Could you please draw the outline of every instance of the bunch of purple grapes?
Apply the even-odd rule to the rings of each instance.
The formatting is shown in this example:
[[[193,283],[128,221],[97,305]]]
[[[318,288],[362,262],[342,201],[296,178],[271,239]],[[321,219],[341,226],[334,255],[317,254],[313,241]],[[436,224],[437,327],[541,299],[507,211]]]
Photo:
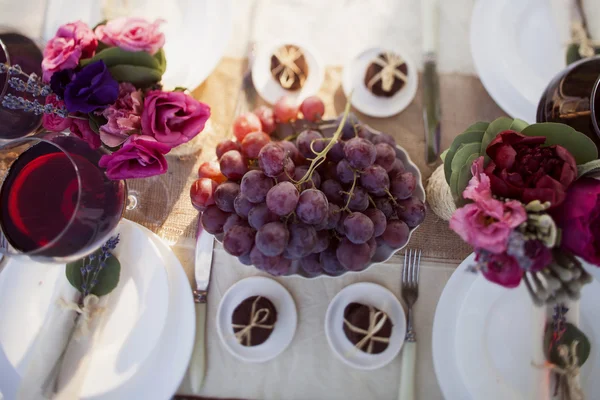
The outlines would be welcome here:
[[[309,276],[324,274],[336,276],[348,271],[364,270],[380,246],[399,248],[407,243],[410,231],[425,219],[425,205],[412,194],[417,184],[415,176],[406,170],[402,161],[396,157],[396,142],[390,135],[374,132],[362,125],[354,115],[342,116],[335,121],[321,121],[325,106],[318,97],[309,97],[297,108],[290,99],[283,98],[271,109],[264,107],[238,117],[233,124],[237,141],[227,140],[216,146],[218,162],[204,163],[199,170],[199,178],[191,188],[192,203],[203,212],[201,219],[204,229],[221,240],[226,251],[247,265],[252,265],[273,275],[286,275],[293,271],[293,262]],[[301,119],[313,123],[289,140],[275,141],[269,136],[282,124],[288,124]],[[335,136],[325,128],[332,126],[338,130]]]

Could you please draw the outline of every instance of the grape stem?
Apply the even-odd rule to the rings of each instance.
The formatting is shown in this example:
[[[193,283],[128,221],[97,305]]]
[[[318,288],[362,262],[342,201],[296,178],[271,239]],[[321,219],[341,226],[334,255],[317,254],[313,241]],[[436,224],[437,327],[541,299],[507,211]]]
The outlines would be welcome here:
[[[345,205],[341,210],[342,211],[346,211],[350,212],[349,205],[351,201],[354,194],[354,191],[358,177],[358,175],[356,171],[354,171],[353,174],[353,183],[351,187],[349,192],[342,192],[348,195],[348,198]]]
[[[374,208],[377,208],[376,203],[375,205],[374,201],[370,195],[368,195],[368,197],[369,201]]]
[[[350,99],[352,95],[350,95],[346,104],[341,122],[338,126],[336,131],[331,139],[325,148],[320,152],[315,152],[317,156],[312,160],[308,170],[305,174],[297,183],[297,185],[301,185],[311,179],[314,172],[326,159],[326,155],[330,150],[339,140],[341,136],[343,127],[350,111],[351,105]],[[311,150],[312,148],[312,141],[311,143]]]
[[[397,206],[398,205],[396,200],[394,196],[393,196],[389,190],[390,189],[384,189],[385,192],[389,197],[392,203]]]

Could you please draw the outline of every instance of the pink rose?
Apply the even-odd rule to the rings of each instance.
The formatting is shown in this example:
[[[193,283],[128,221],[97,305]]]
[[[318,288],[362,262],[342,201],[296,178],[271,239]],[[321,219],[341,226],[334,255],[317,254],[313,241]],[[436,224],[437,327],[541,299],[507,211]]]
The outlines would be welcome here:
[[[122,17],[108,21],[105,25],[101,25],[96,28],[95,32],[99,40],[109,46],[115,46],[127,51],[135,52],[136,51],[145,51],[153,56],[164,45],[165,39],[164,34],[159,31],[159,25],[164,21],[158,20],[152,23],[142,18],[130,17]]]
[[[50,114],[45,113],[42,118],[43,127],[48,130],[56,132],[60,132],[67,129],[71,126],[71,118],[64,118],[54,113]],[[60,101],[54,93],[46,97],[46,104],[51,104],[58,108],[64,108],[65,106],[64,102],[61,99]]]
[[[92,149],[96,149],[100,147],[101,143],[100,138],[98,134],[92,130],[87,119],[72,118],[70,129],[71,133],[72,134],[84,140]]]
[[[484,252],[476,252],[476,260],[482,267],[482,273],[487,280],[498,284],[508,288],[515,288],[519,285],[524,273],[524,269],[521,269],[516,259],[506,253],[498,254],[492,254]]]
[[[132,134],[138,134],[141,130],[141,116],[143,109],[143,96],[141,91],[136,89],[131,83],[124,82],[119,84],[119,94],[115,103],[102,111],[102,115],[107,119],[107,124],[100,126],[100,138],[103,143],[110,147],[116,147],[120,145]]]
[[[490,179],[484,172],[484,157],[482,156],[473,162],[471,169],[472,175],[473,175],[467,187],[463,193],[463,197],[477,202],[492,198]]]
[[[98,42],[92,30],[84,23],[80,21],[76,21],[62,26],[58,29],[56,34],[47,44],[44,50],[42,63],[43,77],[44,82],[49,82],[53,73],[62,70],[76,68],[81,58],[88,58],[93,56],[97,47]]]
[[[105,168],[108,177],[113,180],[139,178],[149,177],[162,174],[166,172],[168,168],[167,161],[164,155],[170,151],[170,147],[162,143],[158,142],[152,137],[144,135],[131,135],[125,142],[123,147],[110,155],[106,155],[101,158],[99,163],[100,167]]]
[[[450,228],[456,232],[465,241],[477,249],[483,249],[495,254],[501,253],[506,251],[510,234],[517,226],[526,221],[527,217],[526,212],[522,204],[517,201],[502,202],[492,198],[483,201],[469,204],[455,211],[450,221]]]
[[[158,141],[167,144],[172,147],[185,143],[192,139],[203,130],[206,122],[210,116],[210,107],[207,105],[182,92],[165,92],[158,90],[147,92],[144,104],[144,109],[142,115],[142,130],[145,135],[153,136]]]

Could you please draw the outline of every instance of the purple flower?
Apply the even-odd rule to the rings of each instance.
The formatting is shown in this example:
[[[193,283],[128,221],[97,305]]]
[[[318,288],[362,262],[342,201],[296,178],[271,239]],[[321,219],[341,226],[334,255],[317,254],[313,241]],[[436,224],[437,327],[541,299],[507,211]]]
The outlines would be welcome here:
[[[482,273],[487,280],[498,284],[507,288],[514,288],[519,285],[524,273],[524,269],[521,269],[516,259],[506,253],[494,254],[484,251],[476,251],[476,260],[481,266]]]
[[[113,79],[105,63],[101,59],[84,67],[66,87],[64,95],[64,100],[69,112],[77,112],[88,113],[99,109],[103,109],[117,100],[119,89],[117,81]]]
[[[67,86],[73,79],[75,74],[73,69],[66,69],[54,73],[50,80],[50,85],[52,92],[62,99],[64,95]]]
[[[125,142],[123,147],[110,155],[106,155],[101,158],[99,163],[100,167],[105,168],[108,177],[113,180],[137,178],[143,178],[162,174],[166,172],[168,167],[166,158],[163,156],[171,150],[170,146],[164,144],[156,141],[153,137],[145,135],[131,135]]]

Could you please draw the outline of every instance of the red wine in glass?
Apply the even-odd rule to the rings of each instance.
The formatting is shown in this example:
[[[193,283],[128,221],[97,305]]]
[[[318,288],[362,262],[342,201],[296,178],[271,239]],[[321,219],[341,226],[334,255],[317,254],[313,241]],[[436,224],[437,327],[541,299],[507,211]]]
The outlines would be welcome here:
[[[11,164],[0,192],[0,211],[2,232],[16,253],[53,261],[77,258],[98,248],[116,226],[121,217],[124,208],[125,188],[123,181],[109,181],[102,169],[98,167],[101,151],[91,149],[86,143],[74,137],[58,136],[49,141],[40,141],[34,138],[20,139],[26,142],[36,142],[21,153]]]

